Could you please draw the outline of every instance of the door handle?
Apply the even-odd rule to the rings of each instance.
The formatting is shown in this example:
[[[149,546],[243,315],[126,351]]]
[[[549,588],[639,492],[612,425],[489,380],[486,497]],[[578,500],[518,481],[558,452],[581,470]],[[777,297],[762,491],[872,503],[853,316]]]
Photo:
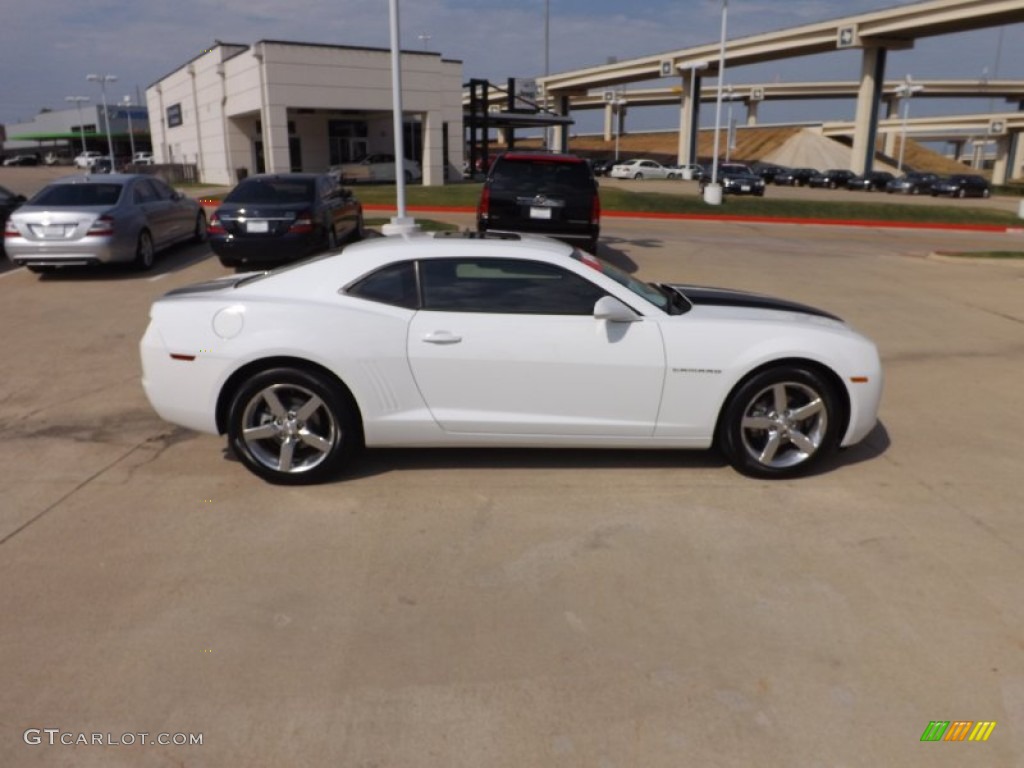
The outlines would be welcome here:
[[[453,344],[461,342],[462,338],[448,331],[437,331],[426,334],[423,338],[423,341],[434,344]]]

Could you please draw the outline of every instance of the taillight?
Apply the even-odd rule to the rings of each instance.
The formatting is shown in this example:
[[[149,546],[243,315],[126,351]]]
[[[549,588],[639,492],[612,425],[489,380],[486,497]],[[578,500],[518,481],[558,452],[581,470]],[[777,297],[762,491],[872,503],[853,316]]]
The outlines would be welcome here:
[[[296,215],[296,218],[289,228],[289,232],[299,234],[305,234],[313,231],[312,213],[308,211],[304,211]]]
[[[480,199],[478,203],[477,214],[478,218],[487,218],[489,215],[489,209],[490,195],[489,188],[485,185],[483,188]]]
[[[20,233],[12,221],[8,220],[5,225],[4,236],[7,237],[19,237]]]
[[[209,220],[207,228],[207,233],[211,235],[222,235],[226,234],[226,230],[220,220],[218,215],[214,214]]]
[[[601,210],[600,199],[598,194],[594,194],[593,201],[591,220],[592,224],[597,224],[600,222]]]
[[[86,236],[109,236],[114,234],[114,218],[108,215],[103,215],[96,219],[86,232]]]

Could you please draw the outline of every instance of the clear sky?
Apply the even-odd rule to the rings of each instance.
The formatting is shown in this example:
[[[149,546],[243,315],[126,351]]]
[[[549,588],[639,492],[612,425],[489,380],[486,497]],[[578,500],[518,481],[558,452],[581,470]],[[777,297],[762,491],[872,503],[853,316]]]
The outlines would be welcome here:
[[[44,108],[66,109],[65,95],[84,95],[99,101],[99,87],[85,79],[87,73],[114,74],[120,79],[107,90],[111,101],[135,94],[198,54],[215,40],[247,44],[263,39],[388,47],[388,0],[170,0],[34,0],[8,5],[0,31],[4,66],[0,86],[0,124],[27,120]],[[721,0],[550,0],[550,70],[556,72],[602,64],[612,57],[623,59],[716,42],[720,33]],[[463,62],[464,77],[485,77],[502,83],[509,76],[529,77],[544,73],[544,0],[399,0],[403,48],[433,50]],[[895,79],[910,73],[917,79],[998,77],[1024,80],[1024,24],[923,40],[912,50],[889,53],[888,76]],[[729,37],[738,37],[913,3],[896,0],[729,0]],[[860,71],[858,53],[840,52],[731,70],[730,83],[855,79]],[[821,103],[771,103],[761,106],[762,123],[806,119],[853,119],[853,100]],[[915,114],[985,111],[988,102],[947,103],[923,99]],[[651,110],[636,127],[656,127],[672,118]]]

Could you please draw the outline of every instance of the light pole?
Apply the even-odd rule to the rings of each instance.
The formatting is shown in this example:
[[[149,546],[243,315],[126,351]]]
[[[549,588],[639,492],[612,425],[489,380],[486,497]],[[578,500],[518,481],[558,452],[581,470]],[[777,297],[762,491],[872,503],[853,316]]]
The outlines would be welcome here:
[[[135,148],[133,128],[131,108],[133,106],[131,96],[129,95],[125,95],[122,102],[126,109],[128,117],[128,127],[132,162],[135,162]]]
[[[908,74],[905,79],[905,82],[896,88],[895,91],[903,101],[903,112],[901,130],[901,139],[900,150],[898,160],[897,170],[902,172],[907,134],[907,124],[909,113],[910,101],[913,94],[923,91],[925,86],[912,84],[911,76]]]
[[[399,235],[413,233],[417,228],[414,219],[406,217],[406,201],[404,157],[404,143],[402,101],[401,60],[398,0],[389,0],[389,16],[392,82],[392,96],[396,191],[396,216],[391,219],[390,223],[383,226],[381,231],[386,235]]]
[[[111,172],[116,171],[116,164],[114,155],[106,96],[106,83],[111,82],[116,82],[118,78],[114,75],[106,74],[101,75],[95,74],[89,74],[86,81],[99,82],[101,88],[108,148],[111,166]]]
[[[89,97],[79,96],[66,96],[64,101],[75,103],[78,111],[79,121],[79,128],[82,150],[83,154],[86,150],[86,145],[84,129],[84,122],[82,114],[81,104],[90,100]]]
[[[428,45],[432,35],[425,33],[421,33],[416,37],[422,42],[424,51],[428,50]]]
[[[711,181],[704,189],[704,199],[706,203],[713,205],[720,205],[722,201],[722,189],[718,181],[718,170],[719,136],[721,120],[722,93],[724,81],[727,26],[727,16],[728,0],[723,0],[722,7],[721,28],[716,105],[714,140]]]

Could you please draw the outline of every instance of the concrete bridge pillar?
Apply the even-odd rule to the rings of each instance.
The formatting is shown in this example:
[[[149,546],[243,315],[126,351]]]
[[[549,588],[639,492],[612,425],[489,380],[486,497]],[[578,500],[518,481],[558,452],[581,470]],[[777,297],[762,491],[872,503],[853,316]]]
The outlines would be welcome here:
[[[746,101],[747,114],[746,119],[746,126],[752,126],[757,125],[758,111],[758,107],[761,102],[756,100],[751,99]]]
[[[874,157],[879,105],[884,84],[885,65],[887,50],[882,47],[864,48],[861,66],[860,86],[858,91],[852,151],[851,168],[855,173],[862,174],[872,170]]]
[[[695,69],[682,70],[682,81],[680,101],[680,118],[677,160],[678,164],[697,163],[697,139],[699,131],[699,117],[701,82],[702,78]],[[691,93],[695,94],[695,98],[691,98]]]

